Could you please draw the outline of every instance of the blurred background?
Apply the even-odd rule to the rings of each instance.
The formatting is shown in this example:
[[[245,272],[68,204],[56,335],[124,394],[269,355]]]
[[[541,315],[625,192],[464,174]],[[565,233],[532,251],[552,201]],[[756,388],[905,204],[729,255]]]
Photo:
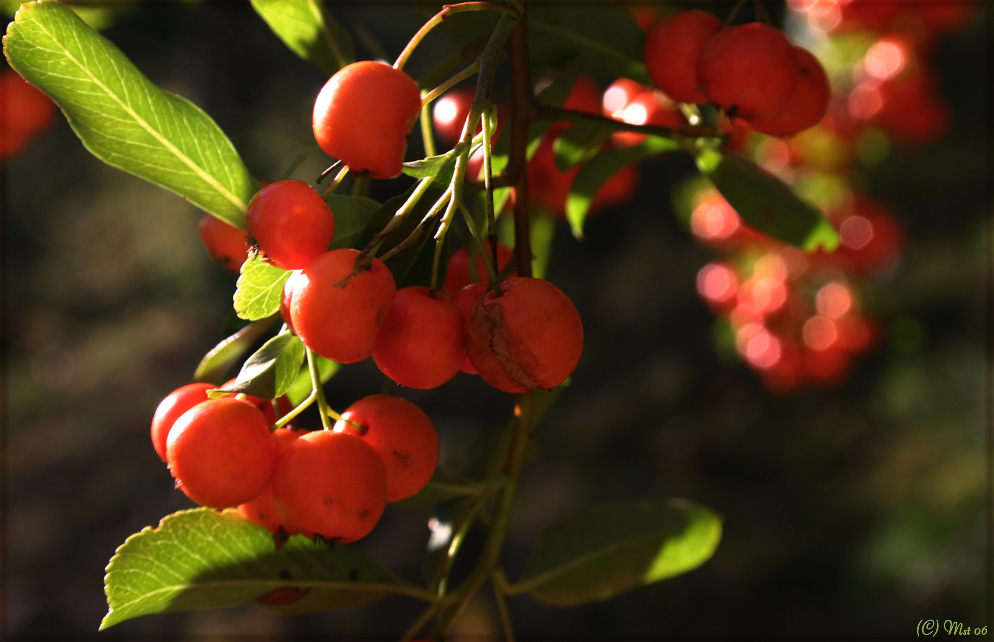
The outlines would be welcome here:
[[[803,635],[825,639],[911,638],[919,620],[933,618],[991,627],[990,425],[992,126],[992,8],[973,3],[958,21],[903,46],[933,73],[929,91],[944,115],[910,138],[873,120],[857,98],[848,101],[852,139],[833,123],[854,159],[825,171],[884,209],[902,239],[873,270],[832,273],[814,285],[787,280],[786,287],[811,293],[828,283],[843,283],[866,323],[867,339],[837,367],[788,376],[751,352],[730,307],[710,296],[700,274],[709,263],[733,266],[744,283],[762,255],[715,242],[692,223],[694,166],[685,158],[660,158],[641,167],[638,187],[626,202],[605,208],[587,222],[585,240],[576,241],[564,221],[555,224],[547,276],[574,300],[585,323],[586,346],[574,378],[535,433],[540,455],[525,470],[504,562],[513,579],[538,534],[551,522],[597,500],[681,497],[707,505],[724,517],[724,536],[713,559],[693,572],[587,607],[553,610],[521,596],[508,602],[520,639],[714,639]],[[162,396],[190,380],[201,357],[236,327],[230,303],[237,276],[211,261],[196,235],[201,213],[180,198],[93,159],[61,116],[2,163],[4,404],[3,625],[8,639],[395,639],[419,613],[421,605],[400,599],[291,620],[254,608],[144,617],[96,634],[106,608],[102,585],[105,564],[126,537],[191,504],[174,486],[148,440],[151,415]],[[289,51],[247,5],[240,2],[135,3],[87,15],[157,84],[193,100],[219,123],[259,179],[277,179],[306,152],[296,176],[312,183],[327,161],[315,148],[310,129],[311,101],[326,78]],[[462,373],[434,392],[401,391],[428,411],[441,432],[443,466],[461,467],[469,446],[510,417],[510,399]],[[404,4],[328,3],[334,14],[356,37],[360,58],[399,50],[425,18]],[[376,531],[356,546],[405,578],[419,580],[428,509],[390,508]],[[382,387],[384,377],[368,362],[345,367],[328,385],[329,402],[338,409]],[[460,621],[453,639],[490,639],[501,632],[493,602],[484,590]],[[809,33],[836,33],[822,2],[798,2],[774,15]],[[834,50],[866,53],[892,23],[871,14],[865,38]],[[441,37],[419,52],[414,71],[447,43]],[[858,61],[851,60],[846,92],[859,94]],[[766,164],[787,152],[746,147]],[[664,4],[640,8],[644,20],[673,8]],[[779,335],[777,356],[789,354],[787,335]],[[376,186],[372,196],[386,196],[394,186]],[[791,335],[805,342],[801,319]]]

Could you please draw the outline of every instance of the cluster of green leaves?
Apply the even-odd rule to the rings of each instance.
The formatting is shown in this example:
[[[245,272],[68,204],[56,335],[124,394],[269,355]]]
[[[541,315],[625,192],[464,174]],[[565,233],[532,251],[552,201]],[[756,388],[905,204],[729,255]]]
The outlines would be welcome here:
[[[3,41],[10,65],[57,102],[86,148],[105,162],[175,192],[198,207],[242,228],[246,204],[259,186],[227,137],[210,117],[186,99],[156,87],[113,44],[56,1],[44,0],[23,5]],[[403,580],[345,546],[331,549],[296,535],[279,548],[269,532],[232,514],[200,509],[177,513],[129,538],[112,557],[106,581],[109,610],[103,628],[142,614],[221,607],[257,600],[283,612],[322,611],[400,594],[434,603],[436,593]],[[543,533],[520,578],[501,582],[505,595],[527,594],[547,604],[567,606],[598,600],[696,568],[711,556],[721,536],[720,518],[705,507],[679,502],[625,502],[588,508]],[[568,220],[578,237],[596,189],[621,168],[658,154],[689,151],[697,156],[700,169],[749,221],[772,236],[810,249],[838,242],[823,217],[780,182],[743,160],[728,156],[703,143],[697,149],[657,133],[635,148],[601,150],[613,130],[610,121],[593,118],[577,123],[554,143],[560,168],[581,167],[567,205]],[[234,297],[234,312],[248,324],[205,356],[194,376],[215,381],[244,358],[232,390],[271,399],[284,394],[296,405],[312,392],[301,341],[284,329],[246,357],[277,321],[283,286],[290,273],[255,259],[243,265]],[[575,11],[535,1],[529,19],[535,75],[557,70],[538,100],[548,105],[561,105],[580,72],[647,81],[641,58],[642,35],[627,12],[604,8]],[[291,50],[329,75],[352,60],[355,52],[349,36],[318,0],[252,0],[252,6]],[[334,247],[366,247],[409,199],[413,189],[384,203],[357,196],[329,196],[337,227]],[[392,247],[409,237],[452,179],[452,154],[406,164],[406,175],[431,183],[406,218],[385,237],[384,247]],[[441,473],[410,503],[450,505],[449,515],[468,514],[455,508],[478,505],[504,483],[498,474],[467,484],[449,482]],[[432,266],[425,238],[387,262],[399,284],[425,282]],[[457,42],[469,43],[493,28],[493,16],[469,15],[452,28]],[[530,155],[548,131],[549,121],[534,121],[528,133]],[[493,167],[498,172],[509,165],[506,139],[494,150]],[[339,366],[318,358],[319,379],[326,382]],[[278,605],[273,591],[296,591],[288,604]],[[498,212],[510,194],[505,187],[495,194]]]

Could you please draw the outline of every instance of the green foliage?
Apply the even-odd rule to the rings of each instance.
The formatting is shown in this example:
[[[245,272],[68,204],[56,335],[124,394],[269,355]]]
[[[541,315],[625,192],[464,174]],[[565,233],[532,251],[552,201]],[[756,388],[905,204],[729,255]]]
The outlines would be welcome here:
[[[284,284],[292,273],[262,261],[257,258],[252,258],[244,262],[241,268],[234,297],[234,309],[239,318],[254,321],[276,314],[279,310]]]
[[[144,529],[128,538],[109,562],[105,580],[109,611],[99,627],[104,629],[129,619],[147,614],[228,607],[250,602],[270,592],[291,587],[303,593],[292,603],[271,607],[287,613],[301,613],[353,606],[394,594],[402,594],[425,600],[432,599],[423,590],[395,576],[363,556],[343,546],[332,549],[299,535],[293,536],[281,548],[277,548],[272,533],[231,511],[221,512],[203,508],[178,512],[163,519],[158,527]]]
[[[290,403],[295,407],[302,402],[311,394],[313,385],[308,367],[305,363],[285,393]],[[325,383],[339,371],[341,364],[315,354],[311,356],[315,361],[318,373],[318,378],[321,383]]]
[[[252,6],[280,39],[299,57],[310,62],[329,76],[354,60],[353,44],[348,34],[319,0],[251,0]]]
[[[335,233],[331,248],[351,248],[362,247],[371,237],[378,222],[382,224],[382,219],[380,215],[381,204],[369,198],[336,194],[332,194],[327,200],[335,218]]]
[[[612,597],[624,591],[665,579],[696,568],[710,558],[717,547],[721,531],[721,519],[707,508],[686,502],[626,501],[590,507],[551,527],[542,534],[526,564],[522,579],[508,588],[511,593],[526,592],[543,603],[558,606],[573,606]]]
[[[228,392],[244,393],[266,399],[274,399],[286,393],[295,380],[304,360],[305,350],[302,341],[290,332],[285,332],[270,339],[257,351],[245,361],[234,384],[223,389]]]
[[[247,325],[222,341],[205,355],[199,364],[194,374],[194,380],[219,382],[239,359],[244,355],[254,342],[262,336],[275,320],[275,317],[260,320]]]
[[[121,51],[60,3],[48,0],[23,4],[2,42],[11,67],[51,97],[60,108],[87,149],[103,161],[181,195],[200,208],[236,226],[244,228],[244,209],[258,187],[230,141],[208,115],[184,98],[158,88],[141,73]]]
[[[748,225],[770,236],[810,251],[821,249],[832,251],[839,245],[840,237],[830,221],[815,207],[799,198],[793,189],[774,176],[763,171],[752,163],[741,157],[707,148],[697,158],[698,167],[712,182],[717,189]]]
[[[609,179],[624,168],[650,157],[679,149],[679,145],[674,141],[666,138],[651,136],[639,145],[622,148],[614,148],[600,151],[580,168],[575,178],[566,202],[566,216],[574,236],[578,239],[582,238],[584,221],[598,191]]]
[[[586,73],[611,77],[627,77],[646,84],[651,83],[643,59],[645,36],[628,11],[619,11],[616,6],[590,4],[577,11],[575,6],[551,1],[537,1],[529,4],[529,32],[530,54],[535,66],[555,68],[570,60],[579,58]]]

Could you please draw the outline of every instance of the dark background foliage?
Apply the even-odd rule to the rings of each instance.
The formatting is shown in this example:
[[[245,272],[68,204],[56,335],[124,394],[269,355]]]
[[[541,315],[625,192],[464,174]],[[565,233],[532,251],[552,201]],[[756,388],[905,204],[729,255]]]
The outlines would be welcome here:
[[[505,564],[513,577],[538,533],[552,520],[597,500],[633,497],[683,497],[706,504],[724,516],[724,537],[714,558],[697,571],[598,604],[575,609],[548,609],[523,596],[509,602],[520,638],[601,639],[806,635],[839,638],[911,635],[925,617],[994,627],[990,614],[990,348],[991,64],[990,19],[981,8],[966,29],[940,42],[934,56],[955,122],[948,138],[893,156],[860,177],[869,193],[890,203],[910,239],[898,268],[868,284],[868,305],[884,324],[885,340],[840,386],[773,396],[744,365],[718,357],[712,342],[713,317],[694,292],[695,272],[714,255],[690,239],[671,211],[670,186],[694,170],[683,160],[659,160],[646,165],[637,198],[589,220],[586,241],[575,242],[564,225],[557,230],[548,277],[574,299],[584,319],[587,345],[573,382],[538,429],[536,456],[524,473]],[[234,277],[209,261],[195,233],[199,212],[177,197],[93,160],[62,121],[23,154],[2,166],[4,407],[3,626],[10,639],[287,638],[323,634],[332,639],[391,639],[417,615],[420,606],[399,599],[329,614],[288,619],[253,608],[141,618],[95,634],[106,607],[102,591],[103,566],[127,536],[188,504],[148,443],[148,424],[160,397],[189,380],[201,356],[231,330]],[[245,3],[166,3],[120,11],[105,32],[153,81],[194,101],[218,121],[259,178],[277,179],[312,142],[309,127],[311,101],[325,78],[284,48]],[[471,444],[504,423],[511,409],[508,399],[466,375],[435,391],[402,393],[423,405],[439,426],[444,464],[458,468]],[[418,579],[427,509],[391,509],[361,549],[407,578]],[[342,23],[396,53],[423,18],[409,8],[332,3]],[[382,377],[369,362],[345,368],[327,387],[331,404],[339,408],[383,386]],[[484,639],[500,631],[493,605],[485,591],[461,621],[456,639]],[[297,175],[316,178],[324,159],[310,156]],[[428,46],[413,68],[432,57]]]

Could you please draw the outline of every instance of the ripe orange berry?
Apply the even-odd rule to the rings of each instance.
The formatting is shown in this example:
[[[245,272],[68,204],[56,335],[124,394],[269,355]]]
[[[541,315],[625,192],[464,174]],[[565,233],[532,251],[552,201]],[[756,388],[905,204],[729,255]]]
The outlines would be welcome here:
[[[409,286],[398,290],[378,332],[372,357],[379,370],[401,386],[424,390],[435,388],[450,380],[459,370],[466,358],[462,332],[463,317],[456,305],[450,299],[423,286]]]
[[[732,117],[761,120],[774,117],[784,108],[797,80],[798,68],[792,45],[781,30],[766,24],[753,22],[724,28],[710,38],[700,55],[697,70],[698,85],[710,102],[725,110]]]
[[[774,136],[789,136],[800,132],[817,124],[826,113],[830,98],[830,90],[826,73],[817,58],[805,49],[795,46],[794,52],[799,72],[794,88],[784,108],[775,117],[765,120],[749,120],[748,124],[756,131]]]
[[[340,160],[357,173],[367,173],[373,178],[389,179],[400,174],[410,131],[421,109],[420,90],[411,77],[387,64],[376,61],[360,61],[343,67],[328,80],[317,97],[313,112],[313,131],[318,144],[325,153]]]
[[[356,436],[327,430],[319,430],[302,435],[281,454],[273,479],[272,492],[281,517],[288,526],[310,537],[319,535],[325,539],[345,543],[356,541],[369,533],[380,519],[386,504],[386,476],[382,462],[372,447]]]
[[[237,506],[250,500],[262,493],[272,480],[277,460],[277,448],[269,432],[268,423],[259,409],[247,401],[226,397],[202,402],[179,417],[169,432],[166,449],[167,463],[178,487],[192,500],[199,505],[220,509]]]
[[[288,534],[295,532],[283,522],[275,505],[271,483],[264,491],[251,500],[238,506],[239,512],[247,519],[266,528],[275,533],[281,528]],[[272,438],[276,444],[278,456],[282,454],[287,448],[306,432],[301,430],[293,430],[286,428],[278,428],[272,432]]]
[[[198,225],[198,233],[211,258],[221,263],[224,268],[237,273],[251,251],[251,247],[246,240],[246,231],[232,225],[211,214],[204,214]]]
[[[335,223],[333,214],[326,202],[316,190],[302,181],[289,179],[274,182],[264,187],[253,196],[246,209],[246,222],[249,235],[257,242],[263,255],[275,265],[287,270],[302,269],[327,250],[334,236]]]
[[[472,306],[464,327],[468,357],[483,379],[500,390],[511,393],[553,388],[563,382],[575,368],[582,352],[583,334],[581,319],[571,301],[557,288],[547,281],[530,277],[516,277],[501,283],[499,295],[490,290]]]
[[[358,362],[372,356],[378,330],[392,303],[396,289],[391,271],[378,259],[374,258],[369,268],[357,267],[356,262],[359,252],[353,249],[335,249],[322,254],[293,278],[292,295],[290,299],[290,315],[293,329],[305,344],[320,356],[343,363]]]
[[[343,420],[336,421],[334,431],[357,436],[369,444],[381,459],[386,473],[387,493],[387,502],[402,500],[414,495],[424,488],[434,473],[439,458],[439,442],[433,423],[417,405],[401,397],[380,394],[366,397],[354,403],[342,413]]]
[[[702,51],[710,38],[722,28],[722,22],[714,14],[699,10],[689,10],[673,14],[657,22],[647,34],[644,57],[648,73],[658,88],[676,102],[700,104],[708,102],[708,98],[700,91],[697,76],[697,65]]]
[[[157,407],[152,420],[151,429],[151,437],[154,449],[163,461],[166,461],[166,445],[169,432],[178,418],[188,410],[200,403],[208,400],[207,391],[212,390],[215,386],[205,383],[190,383],[173,391],[162,400]]]

